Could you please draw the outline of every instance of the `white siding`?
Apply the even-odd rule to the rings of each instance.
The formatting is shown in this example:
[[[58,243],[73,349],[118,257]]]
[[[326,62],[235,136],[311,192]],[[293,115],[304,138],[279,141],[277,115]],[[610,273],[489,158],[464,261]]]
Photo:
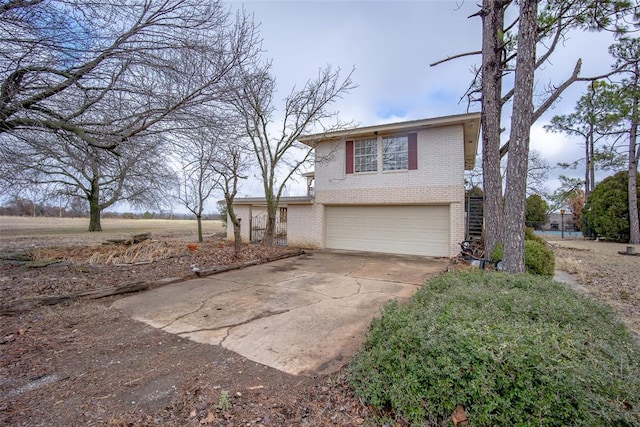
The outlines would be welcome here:
[[[234,205],[234,212],[239,219],[241,223],[241,237],[244,243],[249,242],[250,232],[249,228],[251,217],[252,211],[251,206],[247,205]],[[233,225],[230,219],[227,219],[227,240],[234,241],[234,234]]]

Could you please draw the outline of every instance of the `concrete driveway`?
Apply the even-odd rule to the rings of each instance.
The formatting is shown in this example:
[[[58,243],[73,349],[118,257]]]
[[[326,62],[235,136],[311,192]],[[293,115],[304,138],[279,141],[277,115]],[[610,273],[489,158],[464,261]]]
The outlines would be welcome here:
[[[448,260],[383,254],[329,251],[314,251],[300,256],[207,277],[169,285],[118,300],[112,306],[142,322],[200,343],[220,345],[256,362],[296,375],[317,375],[336,371],[356,352],[372,319],[384,303],[393,298],[404,300],[410,297],[427,278],[446,270]]]

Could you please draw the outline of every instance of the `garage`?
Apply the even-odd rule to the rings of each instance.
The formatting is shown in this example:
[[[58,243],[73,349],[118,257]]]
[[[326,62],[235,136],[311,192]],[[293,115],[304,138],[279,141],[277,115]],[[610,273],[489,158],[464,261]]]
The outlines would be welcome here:
[[[449,256],[449,239],[450,231],[448,206],[404,206],[329,206],[325,208],[326,220],[325,227],[325,247],[332,249],[352,250],[430,256]]]

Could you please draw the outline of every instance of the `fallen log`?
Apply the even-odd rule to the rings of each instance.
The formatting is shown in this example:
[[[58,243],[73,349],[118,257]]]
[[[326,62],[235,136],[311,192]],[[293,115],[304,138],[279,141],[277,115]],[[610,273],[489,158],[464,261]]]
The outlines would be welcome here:
[[[41,306],[50,306],[73,301],[80,298],[95,299],[111,296],[135,292],[148,289],[153,282],[137,282],[123,286],[95,289],[96,290],[84,291],[70,294],[55,296],[46,296],[36,297],[15,301],[4,307],[0,310],[0,314],[7,314],[24,311]]]
[[[257,265],[291,257],[298,256],[304,254],[304,250],[299,250],[294,252],[290,252],[270,257],[267,257],[240,263],[236,263],[223,266],[214,267],[209,269],[205,269],[195,270],[195,274],[199,277],[204,277],[220,273],[244,268],[250,266]]]
[[[82,297],[90,299],[97,299],[109,296],[119,295],[123,294],[136,292],[147,289],[151,286],[152,282],[138,282],[123,286],[111,288],[105,288],[99,289],[92,291],[87,291]]]
[[[104,288],[56,296],[44,296],[14,301],[0,309],[0,315],[6,315],[29,310],[37,307],[55,305],[63,303],[71,302],[78,299],[97,299],[117,295],[136,292],[144,290],[157,283],[161,283],[164,285],[194,278],[189,274],[188,276],[171,278],[168,280],[160,280],[145,282],[137,282],[121,286]],[[266,263],[300,255],[305,254],[304,249],[277,255],[258,259],[240,263],[236,263],[204,270],[195,271],[195,275],[199,277],[204,277],[223,272],[240,269],[250,266]]]
[[[107,239],[102,245],[131,245],[140,243],[151,238],[151,233],[141,233],[143,234],[138,234],[126,239]]]

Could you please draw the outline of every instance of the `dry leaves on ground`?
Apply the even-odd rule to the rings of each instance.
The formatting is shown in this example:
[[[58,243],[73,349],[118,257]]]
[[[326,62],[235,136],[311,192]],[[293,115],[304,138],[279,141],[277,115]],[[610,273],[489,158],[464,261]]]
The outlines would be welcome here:
[[[640,335],[640,257],[619,254],[617,249],[624,250],[625,245],[621,244],[616,245],[602,242],[583,241],[569,242],[554,243],[554,252],[556,256],[556,268],[568,272],[595,298],[610,305],[619,314],[621,318],[636,334]]]

